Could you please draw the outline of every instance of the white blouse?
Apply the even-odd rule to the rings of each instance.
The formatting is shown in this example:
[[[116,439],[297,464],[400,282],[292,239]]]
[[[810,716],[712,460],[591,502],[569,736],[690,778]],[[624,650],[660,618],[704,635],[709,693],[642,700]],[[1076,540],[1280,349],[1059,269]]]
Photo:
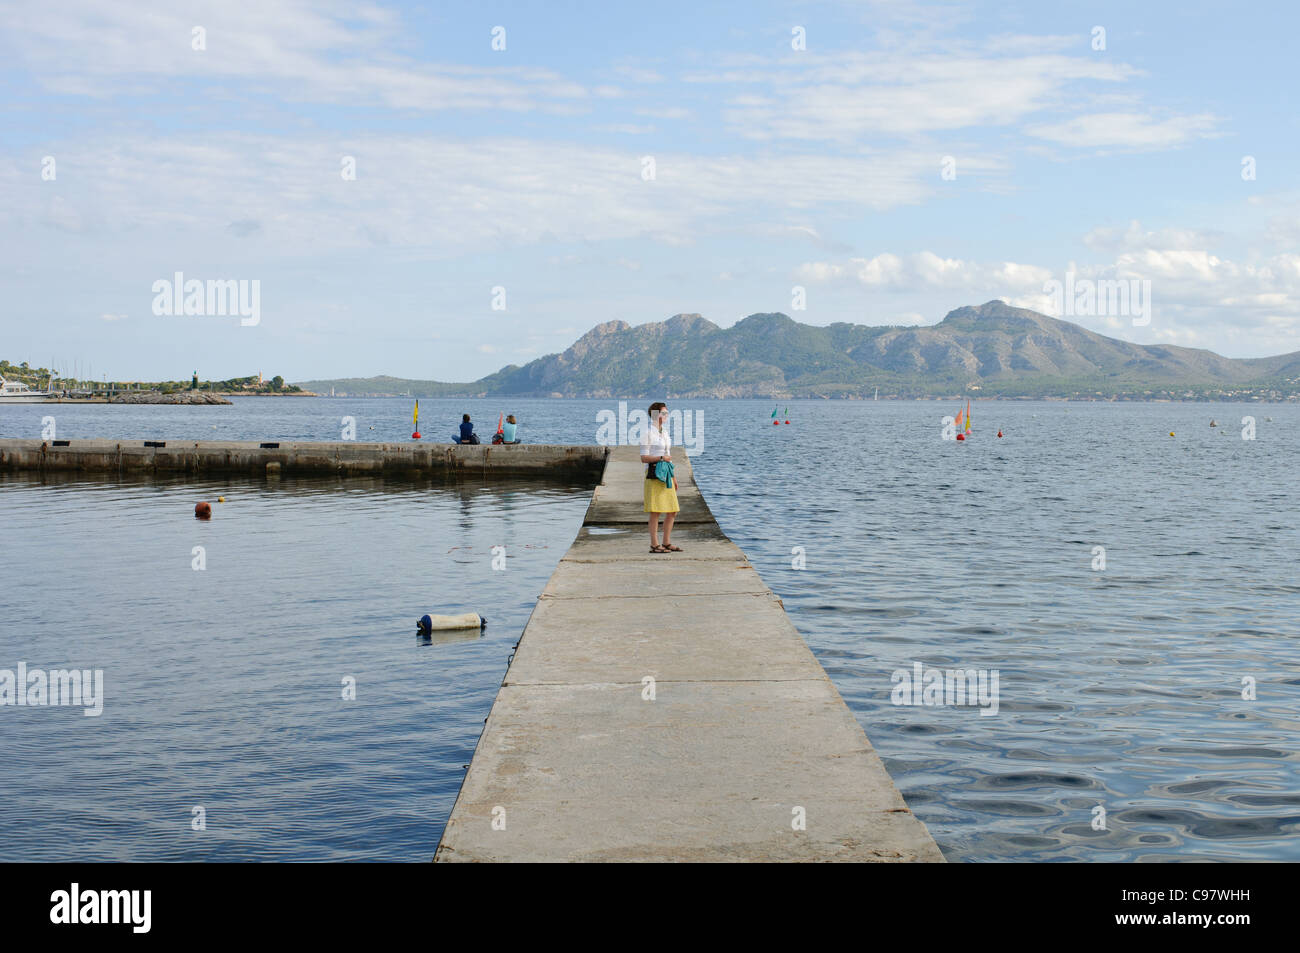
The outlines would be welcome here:
[[[668,431],[666,427],[661,431],[657,428],[652,428],[642,438],[640,445],[640,456],[652,456],[669,455],[671,446]]]

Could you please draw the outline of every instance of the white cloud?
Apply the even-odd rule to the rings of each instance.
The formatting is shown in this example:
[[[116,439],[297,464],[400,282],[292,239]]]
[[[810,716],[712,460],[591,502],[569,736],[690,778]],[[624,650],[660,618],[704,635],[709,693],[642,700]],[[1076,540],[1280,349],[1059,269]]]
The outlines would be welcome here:
[[[664,82],[664,76],[655,70],[625,65],[615,68],[616,72],[631,82],[645,84]]]
[[[846,278],[871,289],[908,291],[925,288],[964,289],[983,292],[1020,293],[1037,290],[1051,277],[1051,272],[1043,268],[1011,262],[981,263],[941,257],[928,250],[903,256],[885,252],[872,258],[852,258],[841,264],[830,262],[813,262],[802,265],[796,272],[796,277],[812,283]]]
[[[1156,116],[1130,84],[1144,73],[1110,57],[1100,58],[1080,44],[1080,36],[994,36],[979,46],[954,42],[852,53],[792,54],[774,62],[762,57],[732,57],[723,68],[687,74],[685,82],[734,87],[723,116],[734,133],[759,140],[806,140],[855,144],[884,136],[912,138],[961,130],[1020,129],[1038,138],[1080,148],[1159,149],[1215,134],[1220,119],[1210,114]],[[1089,115],[1073,115],[1087,108]]]
[[[608,124],[598,127],[605,131],[629,135],[646,135],[654,132],[656,127],[652,125],[640,125],[629,123],[623,123],[619,124]]]
[[[254,212],[258,226],[254,237],[233,240],[257,243],[248,254],[307,257],[332,249],[378,245],[437,253],[455,253],[543,240],[590,241],[633,238],[683,245],[713,231],[735,230],[751,216],[821,211],[838,219],[922,201],[937,184],[930,155],[818,156],[698,156],[658,153],[656,181],[643,181],[637,153],[565,143],[507,139],[460,141],[438,136],[383,136],[345,139],[229,134],[197,141],[139,136],[52,144],[51,151],[61,155],[59,195],[19,170],[32,164],[25,156],[0,155],[0,190],[9,218],[20,228],[46,226],[107,236],[131,232],[133,242],[182,247],[188,236],[211,236],[214,222],[242,221]],[[356,157],[356,181],[340,177],[341,155]]]
[[[6,19],[23,27],[0,38],[8,62],[28,64],[42,85],[52,92],[103,98],[122,93],[167,89],[171,80],[250,81],[260,88],[278,86],[286,99],[356,106],[375,105],[406,110],[474,109],[572,111],[591,97],[618,95],[617,87],[599,87],[591,91],[548,70],[513,66],[473,67],[421,63],[399,51],[408,46],[399,16],[378,6],[303,0],[226,0],[198,11],[179,5],[99,3],[94,0],[62,0],[55,16],[43,0],[20,0],[7,6]],[[192,28],[204,28],[206,50],[192,48]],[[486,50],[490,35],[485,27],[482,38]]]
[[[1137,247],[1139,236],[1168,236],[1181,243],[1191,232],[1177,229],[1143,233],[1136,222],[1124,234],[1127,245],[1112,261],[1070,265],[1067,269],[1051,269],[1032,264],[1012,262],[980,262],[946,258],[929,251],[907,254],[882,253],[874,257],[805,263],[796,270],[797,278],[806,282],[843,283],[872,291],[932,298],[935,291],[948,292],[945,299],[974,304],[1000,297],[1010,304],[1069,320],[1102,333],[1130,340],[1215,348],[1221,352],[1264,354],[1291,353],[1300,347],[1300,254],[1285,253],[1244,261],[1227,260],[1204,249]],[[1079,316],[1056,313],[1052,296],[1043,289],[1048,280],[1065,281],[1069,270],[1080,280],[1133,279],[1150,282],[1152,324],[1140,330],[1133,326],[1131,316]]]
[[[689,82],[755,86],[762,91],[733,95],[726,117],[735,129],[752,138],[856,141],[864,136],[909,136],[971,128],[1012,125],[1045,108],[1060,106],[1075,83],[1118,83],[1138,75],[1135,69],[1115,62],[1053,53],[1013,56],[968,51],[924,54],[886,52],[830,54],[816,58],[792,56],[778,63],[688,76]]]
[[[817,229],[810,225],[796,224],[781,224],[766,223],[744,227],[745,234],[766,236],[776,238],[792,238],[804,240],[824,250],[832,252],[844,252],[851,249],[845,243],[824,237]]]
[[[666,120],[679,120],[689,118],[692,114],[690,110],[682,107],[643,107],[635,110],[636,114]]]
[[[1117,148],[1138,149],[1163,149],[1182,145],[1194,139],[1214,135],[1219,119],[1211,114],[1199,114],[1158,119],[1148,114],[1111,112],[1080,116],[1061,122],[1027,126],[1025,131],[1030,135],[1077,149]]]
[[[1114,252],[1126,248],[1143,248],[1154,247],[1185,250],[1204,248],[1218,240],[1220,236],[1217,232],[1189,229],[1167,228],[1153,231],[1143,230],[1139,222],[1133,220],[1124,228],[1099,226],[1086,233],[1083,240],[1088,247],[1098,250]]]

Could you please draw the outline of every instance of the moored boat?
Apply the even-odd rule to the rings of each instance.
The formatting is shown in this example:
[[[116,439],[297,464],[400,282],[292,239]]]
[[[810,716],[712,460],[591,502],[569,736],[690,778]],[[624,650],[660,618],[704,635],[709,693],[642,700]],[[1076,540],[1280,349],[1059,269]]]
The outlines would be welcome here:
[[[40,403],[56,399],[59,395],[53,392],[32,390],[27,384],[17,381],[10,381],[0,377],[0,403]]]

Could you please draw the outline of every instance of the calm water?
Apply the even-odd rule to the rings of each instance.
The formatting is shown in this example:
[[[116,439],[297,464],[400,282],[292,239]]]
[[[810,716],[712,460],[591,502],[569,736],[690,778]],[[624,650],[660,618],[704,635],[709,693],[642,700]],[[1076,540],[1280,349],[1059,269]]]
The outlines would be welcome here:
[[[696,476],[720,522],[774,588],[949,860],[1300,860],[1300,771],[1295,743],[1300,722],[1300,582],[1293,561],[1300,547],[1295,485],[1300,407],[1275,405],[976,403],[972,441],[941,442],[938,417],[956,408],[933,402],[789,402],[790,425],[772,426],[770,401],[689,401],[669,406],[704,412]],[[405,483],[393,481],[41,482],[25,477],[0,478],[0,528],[24,557],[0,563],[0,666],[104,668],[108,700],[99,719],[75,709],[1,709],[0,859],[429,859],[436,844],[513,646],[544,583],[576,532],[590,490],[552,485]],[[355,416],[358,439],[410,439],[410,400],[244,399],[231,408],[0,406],[0,436],[40,436],[41,416],[55,415],[59,437],[339,439],[343,416]],[[444,442],[465,410],[489,433],[502,410],[518,415],[526,442],[593,443],[602,401],[420,401],[425,438]],[[914,665],[999,671],[999,709],[891,705],[892,673]],[[491,622],[482,639],[421,645],[412,624],[423,611],[480,610]],[[226,495],[210,524],[191,518],[194,500]],[[491,570],[491,546],[507,546],[507,570]],[[1241,440],[1243,415],[1256,417],[1257,440]],[[190,830],[193,807],[206,809],[207,831]],[[345,676],[356,678],[357,700],[340,699]],[[205,547],[207,570],[192,570],[193,546]],[[804,547],[806,570],[791,568],[793,547]],[[1093,570],[1095,546],[1105,547],[1106,569]],[[1256,700],[1242,699],[1243,679],[1254,679]],[[1107,830],[1092,829],[1100,805]]]

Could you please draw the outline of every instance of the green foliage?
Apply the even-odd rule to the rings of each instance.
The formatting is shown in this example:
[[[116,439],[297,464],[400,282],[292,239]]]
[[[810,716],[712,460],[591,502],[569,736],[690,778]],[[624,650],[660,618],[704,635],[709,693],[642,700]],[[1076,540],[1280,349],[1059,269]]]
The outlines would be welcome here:
[[[196,389],[192,377],[182,380],[130,383],[131,389],[156,390],[165,393],[192,389],[213,392],[262,393],[302,393],[302,388],[296,385],[286,385],[282,376],[276,375],[272,380],[259,385],[256,375],[219,381],[199,381]],[[31,385],[44,386],[51,377],[51,372],[46,367],[30,368],[26,361],[16,365],[0,358],[0,375],[7,380],[20,381]],[[128,385],[122,382],[107,383],[101,382],[68,381],[67,383],[79,387],[92,382],[97,389],[125,389]]]

